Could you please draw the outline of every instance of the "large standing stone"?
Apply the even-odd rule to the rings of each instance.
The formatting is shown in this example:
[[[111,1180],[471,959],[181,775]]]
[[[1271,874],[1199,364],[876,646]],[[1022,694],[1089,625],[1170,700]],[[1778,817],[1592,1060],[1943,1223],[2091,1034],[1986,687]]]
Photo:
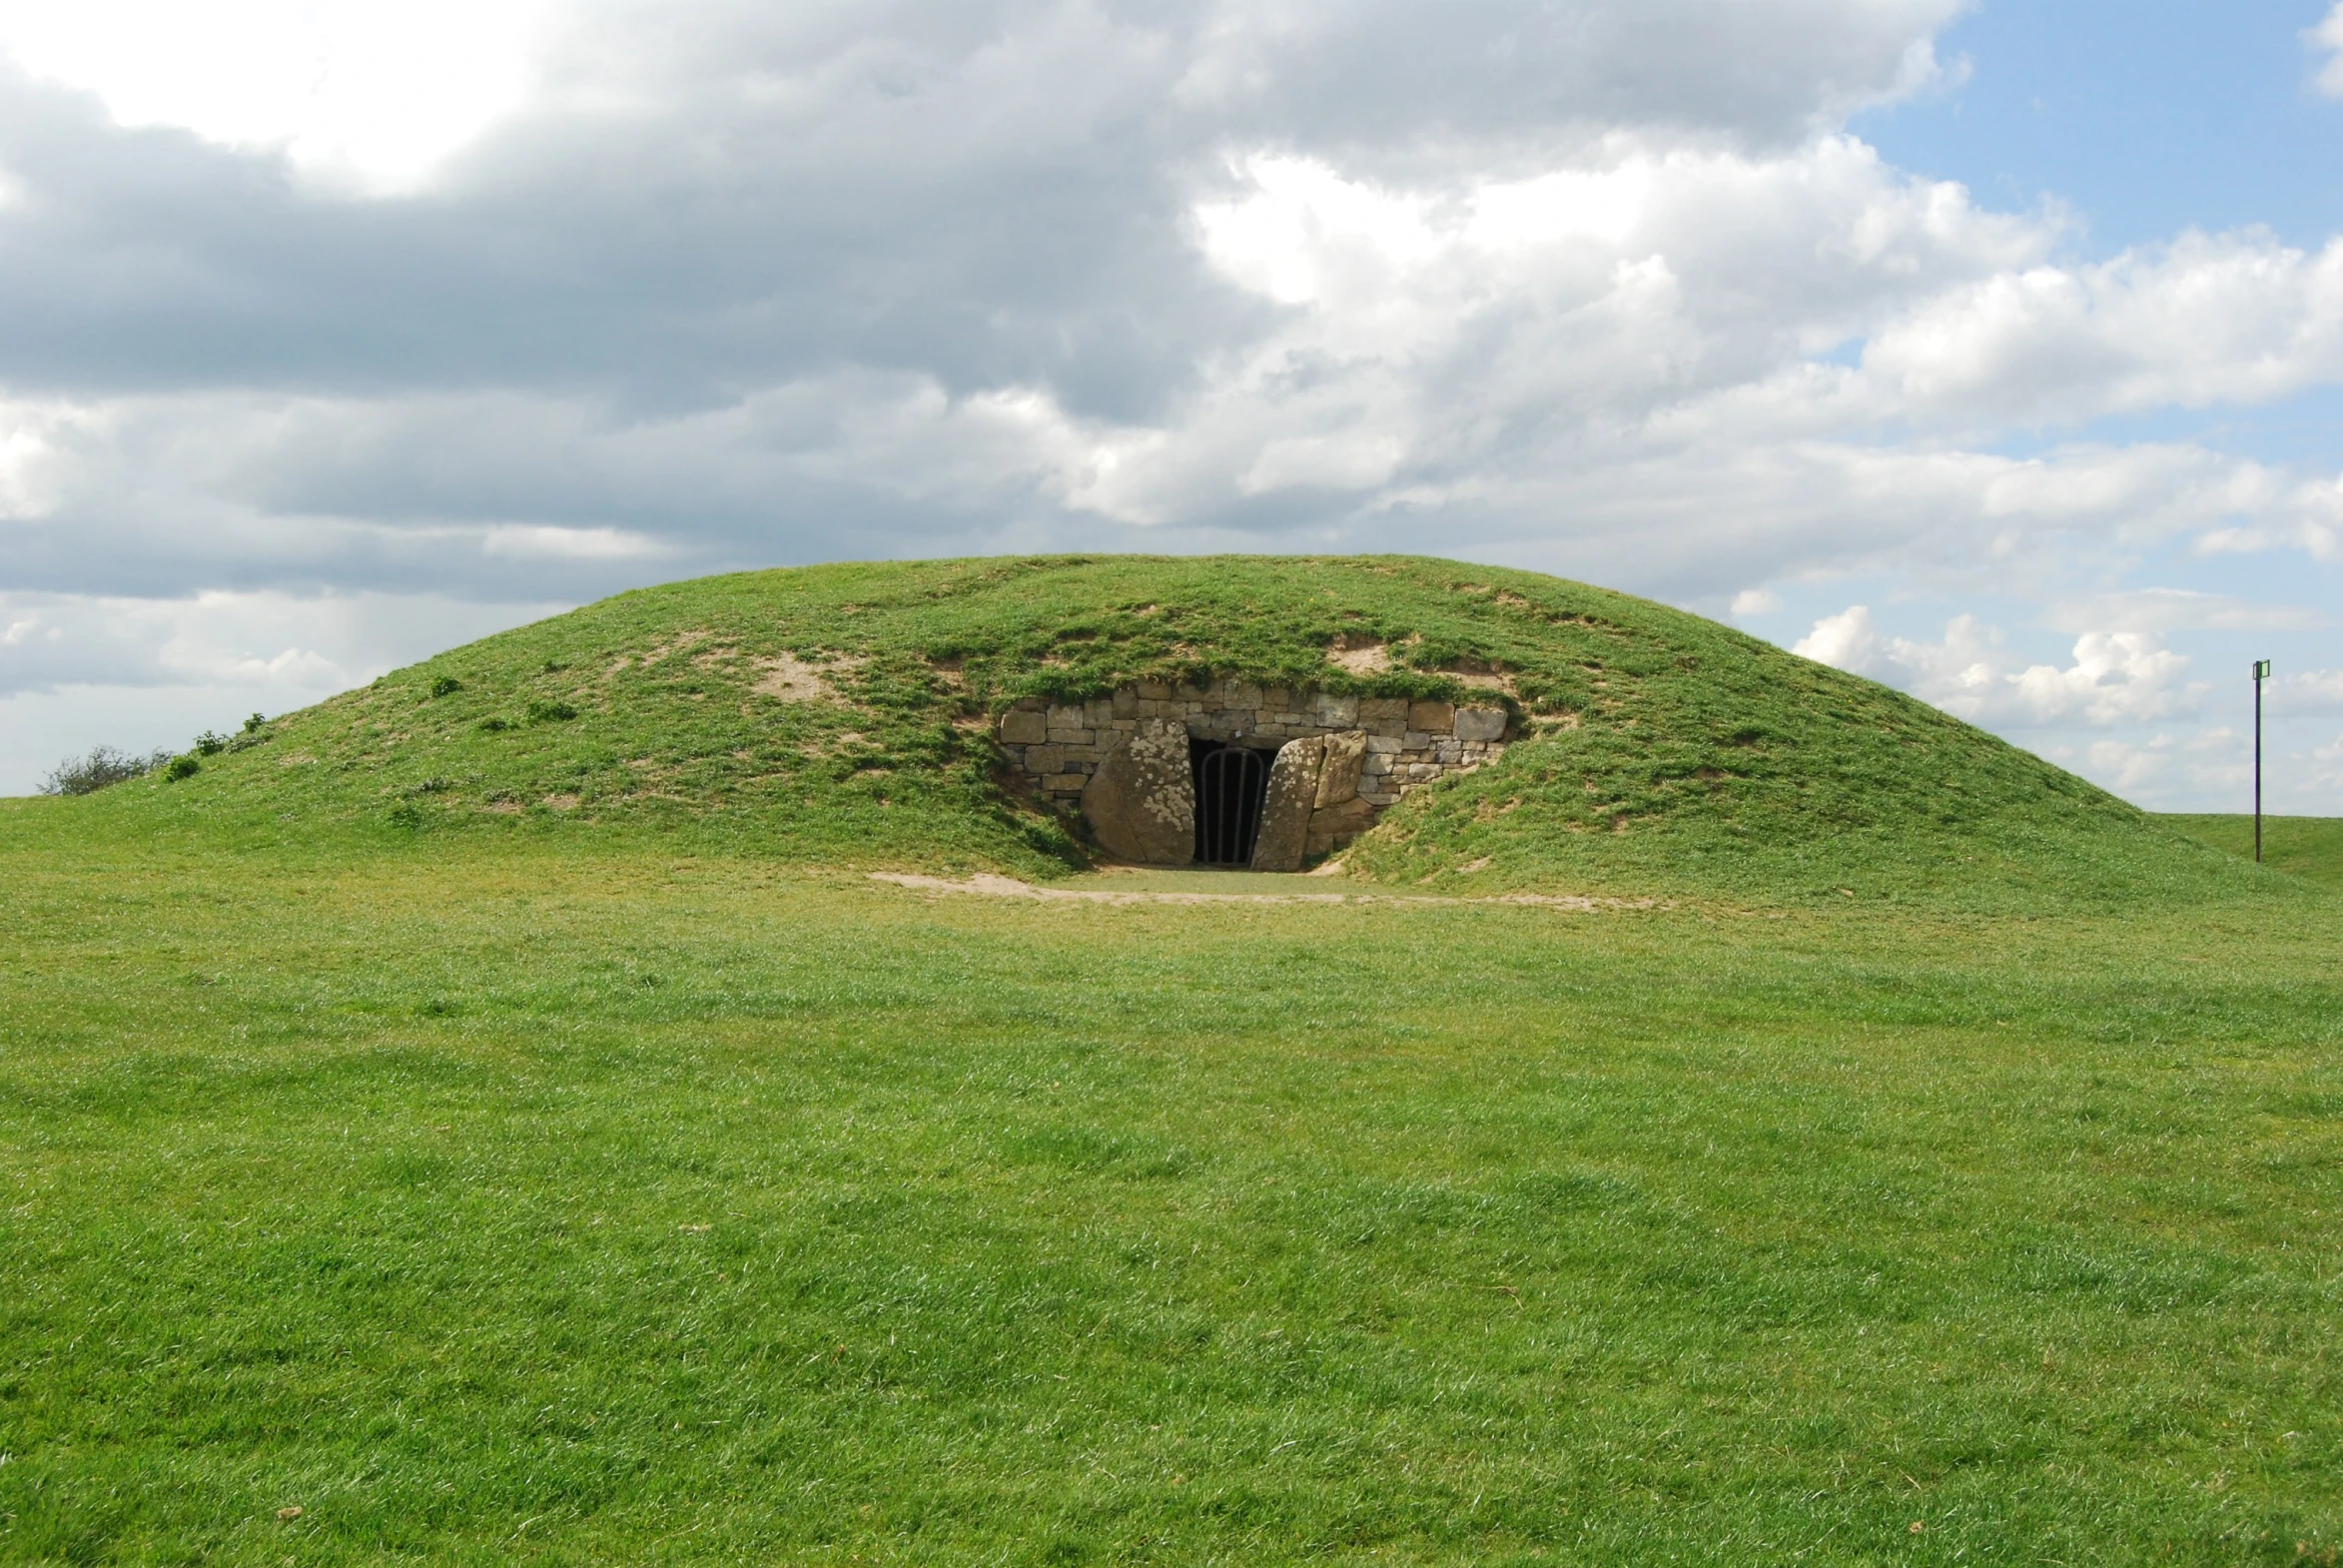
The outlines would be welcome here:
[[[1367,735],[1359,729],[1335,733],[1325,737],[1325,751],[1313,802],[1316,808],[1322,809],[1352,800],[1357,794],[1363,761],[1367,751]]]
[[[1132,735],[1114,748],[1082,792],[1082,809],[1100,845],[1117,858],[1141,864],[1187,865],[1194,859],[1195,806],[1186,727],[1175,720],[1141,719]]]
[[[1327,744],[1321,738],[1290,740],[1278,750],[1271,768],[1251,870],[1268,872],[1298,871],[1305,853],[1308,827]]]

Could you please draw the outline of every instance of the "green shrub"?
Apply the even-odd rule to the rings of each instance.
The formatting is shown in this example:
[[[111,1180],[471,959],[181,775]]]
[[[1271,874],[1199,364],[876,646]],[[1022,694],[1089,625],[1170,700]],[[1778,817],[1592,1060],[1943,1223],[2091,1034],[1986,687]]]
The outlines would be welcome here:
[[[216,755],[225,750],[228,744],[228,738],[207,729],[195,739],[194,748],[196,752],[206,756]]]
[[[429,686],[429,695],[433,698],[445,697],[461,690],[462,682],[453,676],[441,675],[432,680]]]
[[[572,705],[564,701],[538,699],[528,703],[527,715],[532,722],[560,722],[576,719],[579,711]]]
[[[59,796],[86,795],[119,782],[145,775],[166,763],[171,754],[162,750],[143,756],[126,753],[100,744],[84,757],[66,759],[39,783],[38,790],[41,794]]]
[[[165,779],[173,783],[193,776],[201,770],[201,764],[194,755],[183,754],[171,758],[162,770]]]
[[[491,716],[480,721],[477,727],[481,731],[489,733],[499,733],[512,728],[511,721],[501,716]]]

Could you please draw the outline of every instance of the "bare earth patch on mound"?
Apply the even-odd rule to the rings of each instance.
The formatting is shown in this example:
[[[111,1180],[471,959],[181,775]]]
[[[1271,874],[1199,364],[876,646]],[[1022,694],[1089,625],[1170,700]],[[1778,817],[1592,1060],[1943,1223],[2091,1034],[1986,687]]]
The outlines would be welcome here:
[[[787,653],[755,661],[761,675],[751,688],[755,692],[791,702],[833,701],[837,698],[829,678],[861,664],[859,659],[842,659],[826,665],[811,664]]]
[[[1393,895],[1358,893],[1281,893],[1082,889],[1042,887],[1005,876],[979,873],[961,882],[923,874],[872,872],[869,879],[933,895],[957,895],[1112,904],[1300,904],[1521,905],[1575,912],[1602,912],[1664,908],[1664,901],[1653,899],[1630,900],[1559,895],[1513,894],[1473,899],[1427,895]]]

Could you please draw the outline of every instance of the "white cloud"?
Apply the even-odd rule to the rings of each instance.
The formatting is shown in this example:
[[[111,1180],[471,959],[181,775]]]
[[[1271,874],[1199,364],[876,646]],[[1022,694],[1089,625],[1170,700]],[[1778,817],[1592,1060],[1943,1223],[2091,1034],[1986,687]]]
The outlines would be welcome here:
[[[2193,716],[2208,686],[2186,680],[2191,659],[2165,647],[2154,633],[2089,630],[2075,639],[2069,664],[2022,663],[2005,648],[2003,634],[1967,614],[1950,620],[1940,643],[1883,636],[1868,606],[1857,605],[1819,621],[1793,649],[1803,656],[1904,688],[1954,715],[1973,722],[2024,727],[2073,724],[2104,727]]]
[[[2315,81],[2319,89],[2330,96],[2343,97],[2343,3],[2338,3],[2321,22],[2304,33],[2305,42],[2315,51],[2323,52],[2328,56],[2320,65]]]
[[[2191,233],[2168,245],[2131,251],[2103,264],[2002,271],[1924,300],[1872,336],[1862,367],[1903,411],[1940,420],[2010,422],[2068,421],[2154,407],[2263,402],[2343,376],[2343,239],[2313,254],[2285,246],[2264,232],[2213,236]]]
[[[1852,673],[1878,678],[1887,667],[1883,660],[1885,644],[1869,607],[1859,604],[1817,621],[1807,636],[1795,643],[1792,651],[1801,656]]]
[[[2232,730],[2215,727],[2184,734],[2160,731],[2143,741],[2109,738],[2094,739],[2082,747],[2048,747],[2050,757],[2111,791],[2154,807],[2230,805],[2250,786],[2249,743]]]
[[[2280,717],[2312,716],[2343,712],[2343,669],[2326,668],[2294,672],[2280,672],[2267,684],[2266,697],[2270,710]]]
[[[371,0],[207,0],[199,5],[160,0],[0,0],[0,42],[28,71],[97,93],[120,124],[185,127],[223,144],[284,150],[304,172],[381,191],[412,187],[444,156],[520,105],[531,82],[530,59],[553,0],[403,0],[393,7]]]
[[[566,606],[538,603],[474,603],[424,596],[210,591],[179,599],[0,591],[0,697],[93,685],[244,690],[251,701],[277,710],[314,701],[443,646],[533,619]]]
[[[2041,619],[2044,625],[2069,632],[2097,629],[2164,634],[2182,630],[2263,631],[2321,628],[2327,624],[2326,616],[2308,607],[2250,602],[2230,595],[2169,587],[2098,593],[2057,601],[2046,607]]]
[[[1735,595],[1731,603],[1730,613],[1737,617],[1759,616],[1776,612],[1782,608],[1782,602],[1778,594],[1768,588],[1743,589]]]
[[[671,553],[669,544],[637,532],[608,527],[588,528],[498,523],[484,529],[478,546],[486,556],[519,560],[557,559],[561,560],[618,561],[655,558]]]

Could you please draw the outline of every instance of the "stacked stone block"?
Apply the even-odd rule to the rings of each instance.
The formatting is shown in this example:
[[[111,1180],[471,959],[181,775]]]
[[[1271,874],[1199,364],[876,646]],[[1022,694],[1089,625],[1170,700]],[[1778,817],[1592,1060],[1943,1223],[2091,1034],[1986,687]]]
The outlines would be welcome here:
[[[1041,799],[1076,808],[1090,779],[1115,748],[1133,735],[1142,719],[1175,719],[1198,739],[1253,743],[1271,751],[1286,740],[1363,732],[1365,746],[1354,800],[1320,801],[1311,821],[1309,854],[1323,854],[1369,826],[1375,816],[1413,790],[1452,774],[1469,772],[1502,754],[1508,715],[1502,707],[1456,707],[1446,702],[1340,696],[1221,680],[1204,687],[1143,682],[1090,702],[1059,704],[1027,699],[1003,715],[997,735],[1004,752]]]

